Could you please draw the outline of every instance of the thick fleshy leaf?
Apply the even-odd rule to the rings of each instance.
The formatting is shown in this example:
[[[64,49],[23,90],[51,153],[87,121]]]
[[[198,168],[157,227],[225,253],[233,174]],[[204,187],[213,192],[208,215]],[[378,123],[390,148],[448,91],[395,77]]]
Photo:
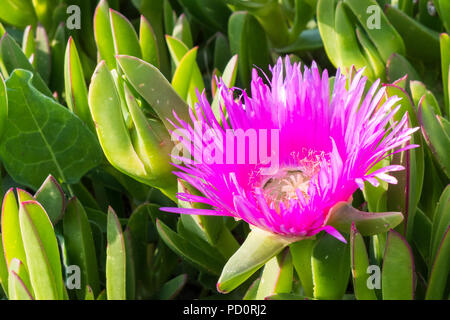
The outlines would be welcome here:
[[[33,64],[36,70],[41,76],[44,81],[48,84],[50,79],[51,66],[51,62],[50,45],[47,33],[42,25],[38,24],[36,28],[36,47],[34,55]]]
[[[189,50],[189,48],[180,40],[174,37],[167,35],[166,36],[166,42],[172,59],[176,67],[177,66],[178,66],[180,62],[185,55]]]
[[[84,209],[78,199],[72,198],[68,205],[64,216],[63,223],[64,237],[68,255],[69,262],[80,267],[80,290],[76,290],[77,296],[81,299],[87,294],[86,290],[87,286],[92,290],[95,296],[99,293],[100,289],[99,280],[97,260],[95,250],[94,241],[88,218]]]
[[[31,71],[33,74],[33,78],[32,82],[35,88],[47,96],[52,97],[52,93],[45,83],[41,76],[35,70],[19,46],[9,34],[5,33],[0,40],[0,60],[5,68],[6,69],[2,70],[4,77],[11,76],[14,70],[19,68]]]
[[[98,4],[95,11],[94,18],[94,32],[95,40],[99,54],[101,59],[104,60],[110,69],[114,69],[116,66],[115,54],[115,50],[112,30],[111,29],[110,16],[108,2],[105,0],[101,0]]]
[[[227,64],[223,72],[222,77],[221,77],[225,85],[229,88],[233,87],[235,83],[237,74],[238,64],[238,56],[234,55]],[[219,113],[219,108],[221,108],[221,94],[217,92],[214,96],[213,103],[212,101],[211,107],[216,117],[219,121],[221,121],[220,112]]]
[[[32,2],[29,0],[0,0],[0,6],[2,9],[0,12],[0,19],[10,24],[20,28],[35,24],[37,18],[35,12]]]
[[[4,293],[7,294],[8,292],[8,266],[6,262],[3,246],[3,241],[0,241],[0,284],[2,288]]]
[[[346,290],[348,284],[350,273],[350,266],[349,262],[350,258],[349,245],[340,241],[328,234],[324,234],[320,239],[318,239],[313,249],[311,259],[314,288],[314,298],[319,299],[342,299]]]
[[[64,72],[65,85],[66,99],[69,109],[83,120],[93,132],[95,130],[93,121],[90,114],[88,100],[88,93],[82,66],[75,43],[71,36],[68,41],[65,53]]]
[[[61,219],[64,212],[66,203],[66,199],[63,191],[61,187],[58,183],[53,176],[49,175],[34,196],[39,203],[44,207],[53,225],[55,225]]]
[[[384,300],[410,300],[414,299],[415,275],[413,255],[409,245],[403,237],[398,233],[392,230],[388,234],[384,255],[382,270],[382,294]]]
[[[327,224],[333,226],[339,230],[346,233],[350,232],[352,222],[354,222],[356,227],[362,235],[373,235],[387,231],[396,226],[404,219],[400,212],[366,212],[360,211],[354,208],[349,204],[345,202],[340,202],[334,206],[329,214]]]
[[[172,86],[176,92],[180,95],[181,98],[186,101],[188,97],[189,89],[191,82],[191,77],[193,73],[193,68],[196,61],[197,52],[197,48],[193,48],[182,58],[176,70],[172,80]]]
[[[251,231],[242,245],[228,261],[223,269],[217,284],[217,290],[223,293],[227,293],[233,290],[245,281],[259,269],[268,261],[279,253],[283,248],[298,239],[288,239],[272,233],[255,228]]]
[[[8,115],[8,106],[7,89],[2,75],[0,73],[0,138],[2,137],[5,127]]]
[[[110,9],[110,15],[111,27],[113,38],[115,51],[116,55],[122,54],[126,55],[130,55],[139,58],[142,56],[138,37],[136,32],[134,28],[128,19],[120,13],[114,10]]]
[[[266,297],[265,300],[284,300],[282,301],[289,300],[313,300],[312,298],[295,294],[287,293],[281,293]]]
[[[390,5],[386,5],[385,10],[386,16],[401,36],[405,45],[407,55],[428,61],[439,61],[439,34],[435,31],[428,28],[421,24],[417,21],[400,10]],[[428,48],[425,51],[424,48]]]
[[[341,64],[337,49],[337,40],[336,42],[337,34],[335,28],[335,0],[318,0],[317,7],[317,18],[318,28],[322,39],[324,44],[324,48],[326,52],[328,57],[335,67],[339,66]]]
[[[362,47],[362,53],[370,65],[370,67],[373,71],[375,78],[379,78],[383,81],[386,77],[386,71],[385,64],[377,49],[374,45],[369,38],[361,28],[357,26],[356,31],[356,35],[358,40]]]
[[[450,225],[450,185],[447,185],[440,197],[439,201],[436,206],[435,212],[433,218],[433,223],[431,232],[430,253],[430,262],[434,260],[440,243],[441,243],[445,233]]]
[[[183,288],[187,282],[188,278],[187,279],[187,274],[181,274],[165,283],[160,290],[158,294],[158,298],[161,300],[171,300],[175,298]]]
[[[8,88],[8,98],[10,107],[7,124],[0,147],[0,155],[9,174],[17,181],[34,188],[38,188],[44,179],[51,173],[60,183],[76,183],[85,173],[99,164],[101,160],[101,152],[95,137],[78,118],[65,108],[41,93],[31,85],[33,74],[27,70],[16,69],[6,83]]]
[[[7,271],[7,276],[8,286],[12,292],[7,292],[10,300],[20,300],[20,298],[14,296],[19,292],[16,291],[22,291],[21,289],[23,288],[33,300],[34,294],[31,284],[29,275],[24,264],[19,259],[13,258],[10,263],[9,268]],[[18,283],[14,283],[12,287],[9,287],[9,281],[18,279],[11,279],[11,273],[15,273],[21,281]]]
[[[419,102],[419,119],[423,135],[427,143],[436,159],[444,172],[446,173],[447,177],[450,177],[450,158],[448,155],[448,150],[450,150],[450,125],[448,120],[439,115],[437,115],[433,109],[432,105],[425,94]]]
[[[50,83],[50,87],[53,88],[61,97],[64,90],[65,84],[65,80],[64,73],[59,71],[64,69],[64,63],[66,44],[66,32],[64,24],[60,23],[57,28],[53,37],[50,43],[51,51],[52,69]]]
[[[352,226],[350,236],[350,247],[351,267],[354,291],[355,293],[355,297],[359,300],[376,300],[377,298],[375,293],[373,289],[369,289],[367,285],[367,281],[370,275],[366,272],[369,265],[369,259],[363,237],[353,225]]]
[[[42,206],[34,200],[21,202],[19,212],[20,230],[22,235],[23,243],[26,255],[27,267],[30,276],[30,280],[36,299],[63,299],[63,284],[60,257],[56,237],[51,222]]]
[[[231,15],[228,26],[228,32],[231,52],[238,55],[239,59],[239,75],[242,86],[249,87],[251,76],[251,71],[255,64],[268,74],[268,66],[272,63],[268,45],[268,41],[264,30],[256,18],[249,13],[240,11],[241,12],[236,12]]]
[[[22,43],[22,50],[27,58],[30,59],[35,52],[36,42],[35,44],[35,39],[34,30],[31,25],[28,25],[25,29],[23,34]]]
[[[436,257],[433,263],[428,284],[426,295],[426,299],[432,300],[445,299],[444,295],[449,274],[450,270],[450,227],[448,227],[440,244],[436,253]]]
[[[172,36],[182,41],[188,48],[192,48],[193,44],[192,36],[190,26],[185,14],[181,14],[173,28]]]
[[[148,120],[130,91],[126,85],[124,89],[125,99],[134,125],[134,129],[131,134],[134,149],[144,165],[147,174],[147,178],[150,184],[159,188],[167,195],[173,199],[175,198],[176,186],[176,178],[172,173],[173,169],[170,164],[170,156],[173,146],[170,137],[160,121]]]
[[[8,299],[11,300],[33,300],[32,294],[30,292],[23,281],[20,277],[16,272],[11,270],[9,273],[8,282],[8,289],[9,287],[8,295]]]
[[[12,188],[7,191],[4,197],[2,207],[2,222],[1,220],[3,249],[4,249],[5,259],[8,266],[13,258],[16,258],[26,264],[26,257],[21,234],[20,230],[19,215],[19,211],[17,202],[16,198],[14,194],[14,190]]]
[[[386,62],[393,53],[405,54],[405,49],[402,38],[383,13],[381,8],[380,8],[375,0],[344,0],[344,3],[350,8],[357,18],[378,50],[383,61]],[[379,23],[379,27],[375,28],[371,27],[368,22],[374,11],[368,9],[370,6],[372,10],[377,7],[379,14],[378,19]]]
[[[107,300],[126,300],[126,253],[123,232],[120,223],[114,210],[110,207],[108,210],[108,225],[107,236],[108,242],[106,264],[106,284]]]
[[[450,100],[449,102],[450,89],[450,38],[448,34],[444,33],[440,35],[441,60],[441,67],[443,86],[444,99],[446,110],[445,108],[445,113],[449,119],[450,115]],[[449,16],[450,19],[450,13]],[[450,5],[449,8],[450,10]]]
[[[221,30],[222,32],[226,31],[227,22],[231,11],[228,7],[224,1],[218,0],[200,0],[196,1],[184,0],[180,0],[180,4],[192,15],[197,18],[198,21],[210,28],[217,29]]]
[[[399,54],[395,53],[390,56],[387,62],[386,68],[387,80],[391,83],[407,75],[408,81],[416,80],[420,80],[420,76],[414,68],[409,62],[406,58]]]
[[[170,249],[194,265],[207,272],[215,275],[219,275],[224,262],[218,257],[211,254],[211,253],[200,248],[191,241],[170,229],[168,226],[158,219],[156,222],[157,229],[160,236]]]
[[[160,63],[159,60],[160,60],[159,56],[158,47],[156,36],[151,25],[145,17],[141,15],[140,25],[139,40],[142,53],[142,59],[147,62],[155,66],[155,67],[159,67]]]
[[[285,250],[275,257],[274,257],[265,264],[261,277],[256,297],[257,300],[265,299],[266,297],[281,293],[290,293],[292,289],[293,277],[293,269],[292,258],[289,250]]]
[[[431,221],[425,214],[422,210],[419,209],[418,208],[414,218],[414,222],[412,234],[412,239],[417,249],[424,260],[428,262],[429,260],[430,253],[432,225]]]
[[[352,23],[348,14],[345,10],[343,3],[339,2],[336,8],[335,17],[336,46],[337,54],[339,55],[340,63],[339,67],[344,68],[344,71],[348,74],[353,66],[358,69],[370,65],[361,51]],[[374,79],[374,75],[372,69],[366,67],[364,74],[370,79]]]
[[[126,56],[118,56],[117,58],[121,68],[136,91],[149,103],[168,129],[172,130],[173,126],[166,119],[173,119],[173,112],[176,112],[177,116],[186,121],[190,121],[188,106],[173,89],[170,84],[157,68],[150,64],[134,57]]]
[[[94,73],[89,89],[89,104],[92,117],[95,123],[98,138],[102,147],[104,153],[109,162],[120,171],[125,173],[135,178],[145,177],[147,173],[142,162],[139,158],[134,149],[126,126],[122,114],[120,97],[115,85],[114,80],[105,63],[101,62]]]
[[[313,249],[315,244],[315,240],[311,239],[306,239],[293,243],[289,246],[293,261],[293,264],[301,283],[303,289],[304,295],[313,298],[313,290],[314,286],[313,281],[311,260],[312,254]]]

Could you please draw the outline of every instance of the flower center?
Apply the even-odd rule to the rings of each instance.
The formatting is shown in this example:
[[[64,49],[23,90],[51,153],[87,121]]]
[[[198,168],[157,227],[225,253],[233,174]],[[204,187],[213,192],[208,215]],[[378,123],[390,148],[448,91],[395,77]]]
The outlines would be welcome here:
[[[280,170],[275,176],[270,177],[263,182],[262,187],[266,200],[270,203],[274,205],[274,208],[278,209],[281,201],[287,206],[288,206],[290,199],[298,199],[297,190],[301,192],[306,200],[309,200],[308,189],[312,176],[308,175],[303,170],[296,168],[285,168]]]

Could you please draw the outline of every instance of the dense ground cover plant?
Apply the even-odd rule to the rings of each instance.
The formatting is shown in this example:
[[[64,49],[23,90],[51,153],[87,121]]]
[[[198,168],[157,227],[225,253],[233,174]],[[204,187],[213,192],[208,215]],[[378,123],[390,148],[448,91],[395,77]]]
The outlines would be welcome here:
[[[1,0],[0,5],[0,143],[2,198],[0,277],[4,299],[446,299],[450,298],[450,187],[450,101],[450,2],[445,0],[248,0],[135,0],[131,1]],[[215,162],[228,128],[236,138],[238,129],[279,130],[278,171],[264,178],[258,175],[271,156],[259,156],[259,163],[229,165]],[[206,149],[210,157],[196,159],[196,151]],[[248,153],[252,146],[234,150]]]

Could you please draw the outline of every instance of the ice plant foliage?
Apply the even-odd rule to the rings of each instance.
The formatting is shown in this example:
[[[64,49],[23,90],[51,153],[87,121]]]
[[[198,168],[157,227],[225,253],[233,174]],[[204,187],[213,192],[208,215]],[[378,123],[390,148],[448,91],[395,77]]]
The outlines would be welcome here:
[[[400,108],[397,97],[384,98],[384,91],[378,79],[364,95],[367,78],[362,76],[363,70],[358,71],[350,80],[338,69],[331,92],[329,75],[325,69],[321,75],[315,63],[309,68],[296,63],[291,64],[287,57],[284,63],[280,58],[275,66],[271,68],[272,78],[261,77],[255,68],[252,73],[251,96],[246,92],[235,88],[228,88],[221,81],[218,86],[228,118],[221,112],[217,120],[203,92],[190,116],[194,125],[177,118],[174,133],[191,152],[192,157],[180,157],[185,165],[173,164],[180,170],[174,174],[199,190],[202,196],[182,192],[177,195],[180,200],[210,205],[212,209],[184,208],[162,208],[166,211],[185,214],[212,215],[223,215],[241,219],[258,228],[293,239],[301,239],[312,236],[323,230],[344,242],[343,236],[326,222],[330,209],[337,203],[349,200],[358,188],[363,188],[365,180],[377,187],[379,180],[394,184],[398,181],[387,172],[405,169],[399,165],[389,165],[374,171],[373,167],[383,159],[395,153],[416,147],[407,143],[416,128],[408,128],[408,116],[406,112],[401,121],[394,121],[393,117]],[[230,161],[224,161],[222,157],[238,157],[238,153],[245,153],[250,160],[253,150],[273,130],[278,131],[279,141],[270,141],[271,159],[278,159],[277,169],[268,174],[263,171],[269,166],[267,153],[259,151],[257,163]],[[233,131],[235,139],[252,130],[266,133],[258,136],[259,143],[255,144],[256,138],[249,134],[247,143],[238,149],[228,133]],[[196,151],[205,149],[211,151],[207,154]],[[209,138],[199,139],[206,134]]]

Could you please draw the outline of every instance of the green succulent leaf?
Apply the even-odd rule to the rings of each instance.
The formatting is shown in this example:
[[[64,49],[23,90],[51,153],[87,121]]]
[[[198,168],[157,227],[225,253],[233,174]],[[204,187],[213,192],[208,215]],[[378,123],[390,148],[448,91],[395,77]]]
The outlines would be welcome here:
[[[20,229],[26,256],[27,268],[29,272],[30,280],[36,299],[63,299],[63,284],[60,257],[56,237],[50,220],[42,206],[38,202],[31,200],[20,203],[19,214]]]
[[[446,288],[450,267],[450,238],[449,233],[450,227],[448,227],[440,244],[434,261],[432,267],[425,298],[432,300],[443,299]]]
[[[439,49],[439,33],[426,27],[400,10],[388,4],[385,9],[385,13],[387,17],[403,39],[405,46],[407,55],[432,62],[435,61],[439,61],[440,50]],[[404,53],[400,52],[398,53],[402,54]]]
[[[94,18],[94,32],[95,40],[99,54],[101,59],[104,60],[110,69],[114,69],[116,67],[115,52],[115,46],[111,26],[110,19],[110,15],[108,3],[106,0],[101,0],[98,4],[95,11]]]
[[[369,235],[373,235],[384,232],[398,225],[403,219],[403,215],[399,212],[363,212],[354,208],[349,204],[344,202],[340,202],[333,207],[330,212],[327,223],[332,226],[345,233],[350,233],[352,222],[354,222],[356,227],[362,235],[366,236]]]
[[[158,45],[156,36],[154,31],[151,25],[145,17],[141,15],[140,25],[139,40],[142,53],[142,59],[158,68],[159,68],[160,64],[160,59],[158,49]]]
[[[128,19],[120,13],[110,8],[110,14],[111,28],[113,37],[115,52],[116,55],[128,55],[136,57],[141,59],[142,55],[139,40],[136,32],[134,28]]]
[[[127,281],[126,273],[127,261],[124,237],[120,223],[116,214],[111,207],[108,210],[108,219],[107,236],[108,242],[106,264],[106,294],[108,300],[125,300],[127,291],[126,288],[126,279]]]
[[[33,197],[45,208],[45,209],[53,225],[55,225],[63,216],[66,205],[66,200],[64,192],[59,184],[53,176],[49,175]]]
[[[166,119],[173,119],[173,112],[176,112],[177,116],[190,123],[190,119],[188,106],[178,94],[174,90],[170,84],[156,67],[146,62],[136,58],[128,56],[118,56],[117,59],[127,78],[135,89],[152,107],[166,127],[171,130],[172,126]]]
[[[67,104],[70,110],[74,113],[93,131],[95,130],[93,121],[90,114],[88,100],[88,93],[82,66],[75,43],[71,36],[68,41],[65,53],[64,66],[65,91]]]
[[[272,258],[282,251],[281,250],[296,239],[288,239],[256,228],[251,231],[242,245],[228,261],[223,269],[217,284],[217,289],[223,293],[227,293],[233,290],[245,281]]]
[[[290,293],[292,289],[293,277],[293,270],[292,257],[288,249],[286,250],[271,259],[265,264],[261,277],[260,283],[258,287],[256,298],[258,300],[264,299],[269,296],[282,293]]]
[[[71,264],[79,266],[81,271],[80,286],[80,290],[75,291],[80,300],[87,295],[86,288],[90,288],[94,296],[98,295],[100,288],[97,262],[94,241],[88,218],[84,209],[78,199],[72,198],[69,202],[64,216],[63,223],[64,237],[69,261]]]
[[[198,246],[198,241],[195,245],[193,241],[189,241],[180,234],[176,233],[160,220],[158,218],[156,225],[159,235],[169,248],[192,264],[211,274],[219,275],[224,262],[216,254],[206,251]]]
[[[20,28],[29,25],[34,25],[36,21],[36,16],[34,8],[31,0],[0,0],[0,6],[2,9],[0,12],[0,20],[4,21],[9,24],[13,25]]]
[[[311,262],[314,286],[314,298],[323,300],[332,299],[342,299],[346,290],[348,284],[350,273],[350,251],[349,245],[345,244],[328,234],[324,234],[321,238],[317,240],[312,252]]]
[[[352,226],[350,236],[350,245],[351,249],[350,253],[351,261],[351,268],[355,297],[359,300],[377,300],[376,294],[373,289],[369,289],[367,285],[367,281],[369,277],[367,270],[369,266],[369,259],[363,237],[353,225]]]
[[[382,295],[384,300],[410,300],[414,299],[414,287],[415,275],[413,254],[409,245],[403,237],[398,233],[392,230],[391,230],[388,235],[385,247],[382,270]]]

